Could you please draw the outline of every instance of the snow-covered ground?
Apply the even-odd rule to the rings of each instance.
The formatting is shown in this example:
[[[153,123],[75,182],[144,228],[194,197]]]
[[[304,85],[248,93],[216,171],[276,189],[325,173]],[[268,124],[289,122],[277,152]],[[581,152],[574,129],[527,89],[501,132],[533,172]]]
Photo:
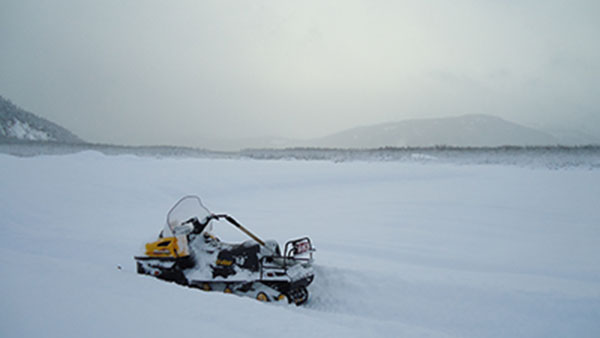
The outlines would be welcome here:
[[[427,337],[600,337],[600,169],[576,168],[558,170],[498,165],[460,165],[435,163],[292,161],[263,161],[236,159],[146,158],[127,155],[107,156],[96,152],[21,158],[0,153],[0,337]],[[315,281],[309,288],[311,299],[304,307],[261,303],[247,298],[190,289],[136,274],[133,258],[145,242],[155,238],[171,205],[185,194],[198,194],[213,212],[227,212],[261,236],[282,241],[308,234],[317,247]]]

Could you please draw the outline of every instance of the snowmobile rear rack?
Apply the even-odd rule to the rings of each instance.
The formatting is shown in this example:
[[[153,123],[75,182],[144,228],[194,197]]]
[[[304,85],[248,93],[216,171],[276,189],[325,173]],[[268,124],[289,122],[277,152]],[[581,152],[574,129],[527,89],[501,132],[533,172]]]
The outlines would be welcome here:
[[[280,254],[269,256],[265,256],[261,258],[260,271],[260,277],[262,280],[265,276],[264,270],[273,270],[266,273],[267,277],[279,276],[287,273],[288,267],[294,266],[300,263],[309,264],[313,262],[313,254],[316,250],[312,245],[310,238],[305,237],[286,242],[283,258]],[[308,253],[306,257],[298,256]],[[281,262],[278,264],[273,264],[277,261]]]
[[[313,257],[312,258],[313,254],[316,250],[312,245],[311,239],[307,237],[303,237],[298,239],[289,241],[285,244],[284,251],[284,256],[286,259],[293,258],[297,260],[303,260],[312,261]],[[296,256],[304,254],[308,252],[308,257],[303,258]]]

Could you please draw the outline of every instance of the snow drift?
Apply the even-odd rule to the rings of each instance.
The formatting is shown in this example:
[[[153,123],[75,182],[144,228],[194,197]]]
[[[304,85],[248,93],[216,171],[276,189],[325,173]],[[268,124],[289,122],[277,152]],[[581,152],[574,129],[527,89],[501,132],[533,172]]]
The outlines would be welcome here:
[[[219,160],[175,158],[163,159],[103,155],[93,151],[68,155],[21,158],[0,154],[0,238],[0,297],[0,337],[168,337],[192,335],[230,337],[597,337],[600,332],[600,217],[598,210],[600,170],[585,168],[554,170],[497,165],[461,165],[428,163]],[[136,274],[133,255],[162,228],[166,211],[179,197],[192,193],[201,195],[211,211],[230,213],[257,233],[281,240],[303,233],[310,235],[318,250],[315,282],[309,287],[312,295],[305,307],[265,304],[246,298],[194,290]]]

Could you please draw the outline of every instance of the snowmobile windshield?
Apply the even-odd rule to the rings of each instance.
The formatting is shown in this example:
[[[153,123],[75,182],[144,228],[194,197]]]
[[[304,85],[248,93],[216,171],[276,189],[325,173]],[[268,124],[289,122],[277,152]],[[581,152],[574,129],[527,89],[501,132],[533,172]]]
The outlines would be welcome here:
[[[209,223],[209,216],[213,214],[203,205],[199,197],[195,196],[185,196],[176,203],[169,212],[167,216],[167,225],[172,233],[178,233],[178,228],[190,224],[194,226],[199,223],[203,228]],[[202,228],[195,231],[201,232]]]

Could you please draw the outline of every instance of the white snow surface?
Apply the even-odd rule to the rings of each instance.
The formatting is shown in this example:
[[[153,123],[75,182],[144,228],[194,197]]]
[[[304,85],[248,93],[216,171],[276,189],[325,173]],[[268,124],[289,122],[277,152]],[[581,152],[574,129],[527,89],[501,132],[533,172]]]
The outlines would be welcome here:
[[[439,337],[600,337],[600,170],[578,169],[555,170],[496,165],[459,165],[432,163],[226,160],[108,156],[94,152],[25,158],[0,154],[0,337]],[[316,277],[309,289],[311,297],[305,307],[259,302],[252,299],[192,289],[136,274],[133,258],[148,240],[154,240],[165,222],[166,212],[185,194],[199,194],[210,211],[229,213],[264,239],[288,240],[308,234],[317,248],[315,265]]]

